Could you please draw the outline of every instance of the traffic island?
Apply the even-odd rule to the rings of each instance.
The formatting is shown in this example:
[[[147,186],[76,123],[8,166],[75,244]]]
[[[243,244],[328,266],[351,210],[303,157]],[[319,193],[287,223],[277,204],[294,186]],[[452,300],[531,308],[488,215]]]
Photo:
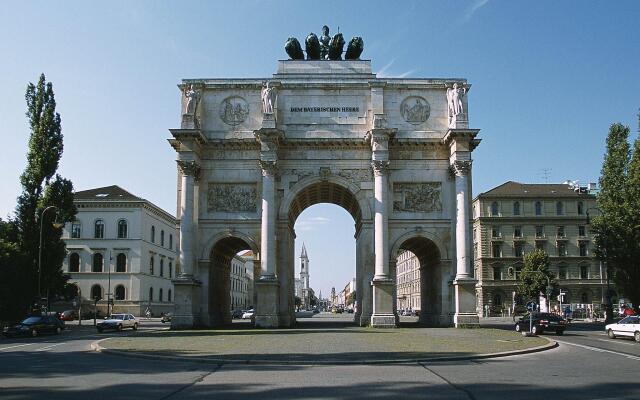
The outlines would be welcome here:
[[[498,357],[546,350],[557,346],[556,342],[543,336],[533,337],[524,337],[519,333],[496,329],[481,329],[465,330],[450,328],[400,328],[389,330],[355,327],[334,329],[235,329],[140,332],[130,336],[104,339],[92,344],[92,348],[98,351],[114,354],[165,359],[214,363],[240,363],[321,365],[426,362]]]

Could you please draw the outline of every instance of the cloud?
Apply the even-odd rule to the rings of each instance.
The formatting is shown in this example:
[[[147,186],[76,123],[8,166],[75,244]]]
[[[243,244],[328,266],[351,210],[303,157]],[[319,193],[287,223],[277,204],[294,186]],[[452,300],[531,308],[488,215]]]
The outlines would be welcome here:
[[[475,12],[484,6],[490,1],[488,0],[475,0],[464,12],[462,17],[459,22],[462,24],[466,23],[470,21]]]
[[[311,231],[316,230],[317,226],[325,225],[331,222],[330,218],[320,217],[311,217],[307,218],[304,218],[296,222],[294,229],[298,231]]]
[[[381,69],[376,73],[377,76],[381,78],[389,77],[388,73],[387,72],[388,70],[396,60],[394,57],[390,62],[389,62]]]

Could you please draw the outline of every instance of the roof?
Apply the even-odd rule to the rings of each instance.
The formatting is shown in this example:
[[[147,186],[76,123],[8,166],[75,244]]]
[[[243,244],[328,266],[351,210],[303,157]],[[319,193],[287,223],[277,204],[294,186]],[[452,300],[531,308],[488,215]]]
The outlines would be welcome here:
[[[509,181],[486,192],[480,194],[478,197],[549,197],[568,197],[581,198],[589,195],[589,194],[576,190],[567,184],[528,184],[511,181]]]
[[[303,242],[301,254],[300,258],[303,258],[308,259],[307,252],[304,244]]]
[[[80,191],[74,193],[74,200],[117,200],[121,201],[123,200],[144,201],[145,199],[136,196],[116,185]]]

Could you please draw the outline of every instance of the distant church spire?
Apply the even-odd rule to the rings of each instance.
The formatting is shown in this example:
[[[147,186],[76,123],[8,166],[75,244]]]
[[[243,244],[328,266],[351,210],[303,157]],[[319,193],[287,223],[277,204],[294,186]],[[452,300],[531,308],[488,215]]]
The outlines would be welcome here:
[[[308,259],[307,252],[304,244],[303,242],[301,254],[300,258],[307,259]]]

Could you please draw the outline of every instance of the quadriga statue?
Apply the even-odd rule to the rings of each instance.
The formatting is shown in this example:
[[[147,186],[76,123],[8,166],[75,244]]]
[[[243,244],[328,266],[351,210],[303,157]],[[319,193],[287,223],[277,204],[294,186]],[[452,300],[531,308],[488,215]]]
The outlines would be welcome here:
[[[353,37],[350,41],[347,48],[345,56],[345,60],[358,60],[363,51],[364,47],[363,39],[360,37]]]
[[[294,36],[287,39],[285,45],[285,49],[290,58],[294,60],[304,60],[304,54],[300,44],[298,40]]]
[[[320,43],[318,37],[314,33],[310,33],[307,37],[305,41],[307,57],[307,60],[320,60],[321,51],[320,47]]]
[[[343,49],[345,42],[342,33],[336,33],[331,40],[329,46],[329,56],[328,54],[330,60],[342,60],[342,55]]]

